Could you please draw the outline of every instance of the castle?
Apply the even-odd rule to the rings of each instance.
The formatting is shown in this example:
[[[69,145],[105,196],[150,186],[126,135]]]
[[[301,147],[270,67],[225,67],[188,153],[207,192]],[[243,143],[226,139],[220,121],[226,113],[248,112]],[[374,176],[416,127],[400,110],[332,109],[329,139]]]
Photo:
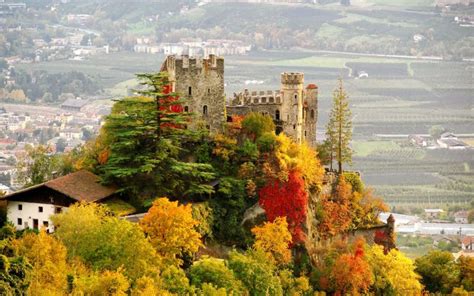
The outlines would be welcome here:
[[[224,123],[234,115],[245,115],[251,112],[257,112],[271,116],[274,120],[277,128],[276,133],[283,132],[299,143],[306,141],[310,146],[316,147],[316,127],[318,107],[318,87],[314,84],[309,84],[305,87],[303,73],[281,73],[281,90],[252,91],[246,90],[237,94],[228,103],[225,97],[224,88],[224,58],[211,55],[205,59],[184,56],[168,56],[162,65],[161,70],[168,72],[170,82],[173,90],[186,100],[184,110],[198,115],[200,119],[193,124],[204,124],[212,133],[220,131]]]

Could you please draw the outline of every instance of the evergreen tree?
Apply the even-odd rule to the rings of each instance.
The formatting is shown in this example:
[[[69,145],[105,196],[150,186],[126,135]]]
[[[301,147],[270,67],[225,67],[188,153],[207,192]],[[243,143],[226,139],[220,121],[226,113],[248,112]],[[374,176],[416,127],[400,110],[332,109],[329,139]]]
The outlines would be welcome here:
[[[137,74],[145,89],[137,91],[138,95],[117,101],[106,121],[103,132],[106,137],[105,141],[109,148],[103,161],[103,165],[98,168],[106,183],[114,183],[121,186],[122,190],[135,196],[167,196],[180,197],[198,194],[207,194],[212,192],[212,187],[206,184],[214,177],[212,165],[182,161],[190,156],[187,147],[191,147],[199,138],[197,132],[186,129],[186,124],[190,121],[192,114],[183,111],[182,102],[175,93],[171,92],[171,88],[166,73]]]
[[[352,123],[351,119],[352,115],[349,108],[348,97],[343,87],[342,80],[340,78],[338,87],[333,94],[333,106],[331,111],[326,133],[331,152],[331,162],[332,164],[333,155],[338,164],[338,171],[340,175],[342,172],[342,164],[345,162],[351,163],[352,157],[352,151],[349,146],[352,136]]]

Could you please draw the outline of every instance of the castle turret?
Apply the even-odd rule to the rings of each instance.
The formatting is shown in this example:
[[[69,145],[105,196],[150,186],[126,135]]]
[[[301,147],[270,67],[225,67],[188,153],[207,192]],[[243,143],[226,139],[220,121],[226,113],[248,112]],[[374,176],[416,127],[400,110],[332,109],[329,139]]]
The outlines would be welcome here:
[[[282,128],[284,133],[293,138],[296,142],[301,143],[304,138],[303,129],[303,110],[304,88],[304,73],[281,73],[281,92],[282,96],[281,117],[283,124]]]

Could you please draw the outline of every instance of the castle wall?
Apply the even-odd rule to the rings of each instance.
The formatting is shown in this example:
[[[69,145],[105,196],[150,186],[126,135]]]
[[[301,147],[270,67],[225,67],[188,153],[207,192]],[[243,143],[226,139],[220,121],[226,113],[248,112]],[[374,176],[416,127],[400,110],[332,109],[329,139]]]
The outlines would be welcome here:
[[[224,81],[224,60],[215,56],[210,55],[208,59],[192,58],[185,56],[178,57],[168,56],[162,67],[162,71],[167,71],[174,91],[178,93],[180,97],[187,101],[183,104],[185,110],[192,112],[197,116],[197,120],[192,123],[190,127],[202,124],[209,129],[213,133],[218,132],[225,121],[225,104]]]

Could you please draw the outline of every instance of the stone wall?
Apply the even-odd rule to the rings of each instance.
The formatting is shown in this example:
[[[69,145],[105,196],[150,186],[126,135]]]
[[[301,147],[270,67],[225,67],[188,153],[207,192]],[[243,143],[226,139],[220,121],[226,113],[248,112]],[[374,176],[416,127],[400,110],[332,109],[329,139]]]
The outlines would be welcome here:
[[[203,59],[195,57],[182,56],[178,57],[172,56],[168,56],[162,66],[161,71],[167,71],[174,91],[178,93],[180,97],[187,100],[183,105],[186,110],[195,114],[197,119],[191,125],[191,127],[202,123],[213,133],[220,131],[225,121],[225,104],[224,81],[224,59],[210,54],[208,59]]]

